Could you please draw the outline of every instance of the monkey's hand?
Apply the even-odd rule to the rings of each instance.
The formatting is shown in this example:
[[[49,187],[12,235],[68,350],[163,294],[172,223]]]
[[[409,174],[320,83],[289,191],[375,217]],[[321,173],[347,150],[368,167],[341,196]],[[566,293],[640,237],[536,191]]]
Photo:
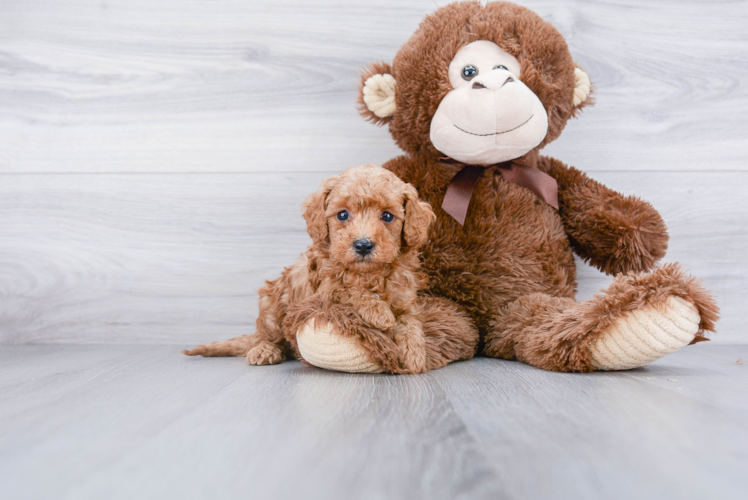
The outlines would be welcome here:
[[[668,237],[666,226],[661,216],[648,202],[632,196],[624,196],[591,179],[580,171],[551,158],[542,158],[542,167],[558,181],[559,212],[573,249],[584,260],[607,274],[648,271],[664,256],[667,249]]]

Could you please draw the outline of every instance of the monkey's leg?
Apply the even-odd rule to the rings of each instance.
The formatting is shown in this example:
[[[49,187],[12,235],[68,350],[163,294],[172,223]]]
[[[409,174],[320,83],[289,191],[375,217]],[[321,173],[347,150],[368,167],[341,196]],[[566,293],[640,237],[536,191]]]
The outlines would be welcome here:
[[[396,374],[399,370],[397,355],[397,347],[389,335],[363,321],[354,307],[348,304],[328,303],[316,295],[290,308],[284,322],[284,330],[293,352],[311,365],[331,370],[347,372],[376,373],[387,372]]]
[[[393,340],[380,331],[365,327],[348,309],[339,306],[325,307],[320,300],[317,304],[312,299],[301,307],[289,312],[286,325],[286,332],[295,332],[288,337],[290,342],[307,362],[319,367],[337,371],[378,373],[383,372],[395,373],[402,372],[399,361],[398,347]],[[419,297],[419,308],[415,315],[420,322],[425,343],[425,370],[439,368],[455,360],[469,359],[474,356],[478,344],[479,334],[468,315],[456,305],[445,299],[429,297]]]
[[[484,352],[488,356],[519,360],[547,370],[574,372],[587,372],[597,370],[623,370],[644,366],[695,341],[702,340],[703,331],[712,331],[719,311],[710,294],[693,278],[688,277],[675,265],[667,265],[649,273],[618,275],[605,293],[585,302],[539,294],[524,296],[505,306],[496,317],[486,337]]]
[[[419,296],[419,311],[416,315],[421,322],[426,345],[426,370],[438,369],[454,361],[470,359],[476,355],[480,336],[477,328],[470,317],[461,307],[449,300],[442,298],[427,296]]]

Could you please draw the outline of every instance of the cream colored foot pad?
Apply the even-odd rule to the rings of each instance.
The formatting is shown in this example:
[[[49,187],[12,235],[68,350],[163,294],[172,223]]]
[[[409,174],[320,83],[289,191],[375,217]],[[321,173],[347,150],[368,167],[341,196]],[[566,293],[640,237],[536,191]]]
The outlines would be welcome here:
[[[623,370],[644,366],[689,344],[694,338],[699,328],[700,316],[696,307],[680,297],[670,296],[665,303],[657,306],[647,306],[629,313],[610,326],[590,348],[592,363],[594,367],[600,370]]]
[[[380,373],[384,370],[374,363],[370,361],[364,349],[355,343],[334,333],[333,328],[328,325],[321,325],[317,327],[307,323],[297,334],[297,343],[300,353],[307,362],[313,365],[324,369],[347,372],[368,373]]]

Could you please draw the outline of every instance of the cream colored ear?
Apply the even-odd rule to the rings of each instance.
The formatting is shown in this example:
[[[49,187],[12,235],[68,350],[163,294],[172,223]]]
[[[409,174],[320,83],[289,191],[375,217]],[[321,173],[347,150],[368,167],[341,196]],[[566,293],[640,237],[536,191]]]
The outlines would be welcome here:
[[[386,118],[394,115],[396,107],[395,100],[395,90],[396,82],[393,76],[389,74],[375,74],[366,80],[363,89],[363,100],[369,110],[378,117],[382,118]]]
[[[583,103],[589,96],[591,88],[591,83],[587,74],[579,68],[575,68],[575,76],[576,84],[573,97],[573,105],[576,107]]]

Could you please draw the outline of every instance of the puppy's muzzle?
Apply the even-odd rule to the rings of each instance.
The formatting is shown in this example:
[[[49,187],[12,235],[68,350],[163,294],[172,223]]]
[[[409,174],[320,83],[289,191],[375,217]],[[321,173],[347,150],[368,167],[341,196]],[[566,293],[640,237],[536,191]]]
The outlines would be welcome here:
[[[376,245],[369,239],[360,239],[353,242],[353,247],[356,253],[361,256],[366,256],[370,254]]]

